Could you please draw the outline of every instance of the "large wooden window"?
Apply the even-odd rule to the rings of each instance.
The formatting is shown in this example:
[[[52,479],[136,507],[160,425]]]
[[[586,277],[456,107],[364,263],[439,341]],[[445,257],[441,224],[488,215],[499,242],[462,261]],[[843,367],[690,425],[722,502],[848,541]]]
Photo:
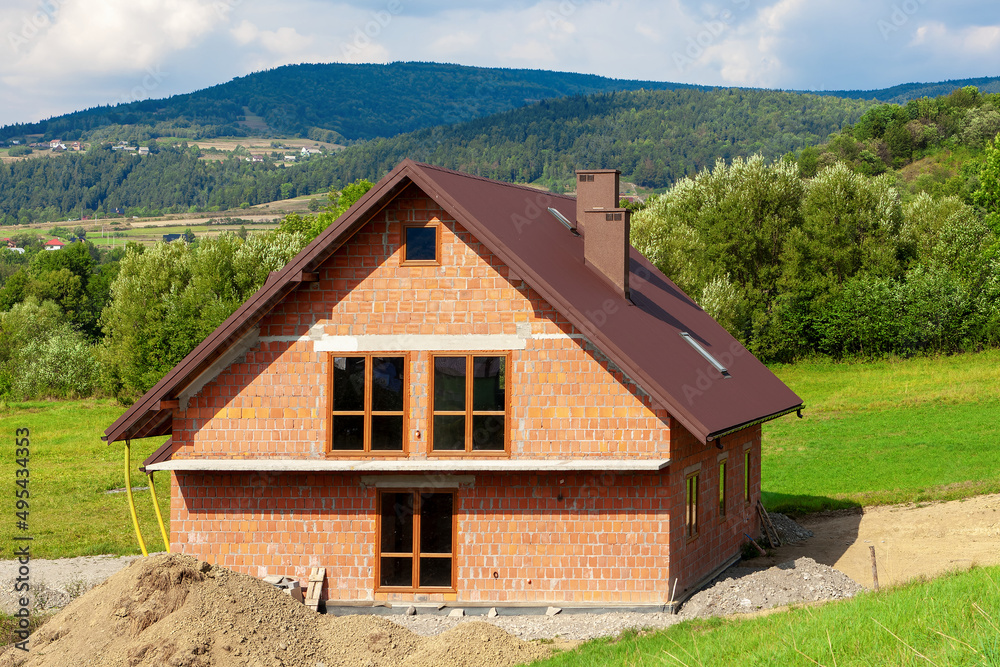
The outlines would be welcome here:
[[[407,396],[409,392],[406,355],[378,353],[353,355],[339,355],[331,353],[329,449],[337,453],[365,452],[380,453],[402,453],[405,449]]]
[[[685,534],[688,539],[696,537],[698,533],[698,490],[699,474],[695,473],[686,478],[685,522]]]
[[[381,491],[378,496],[378,549],[376,578],[377,588],[398,591],[454,591],[457,570],[454,559],[456,539],[456,493],[436,491],[432,492],[412,491]]]
[[[431,359],[432,377],[432,406],[431,433],[432,451],[436,453],[466,453],[501,454],[508,451],[509,432],[508,409],[509,355],[475,353],[458,355],[452,354],[433,355]]]

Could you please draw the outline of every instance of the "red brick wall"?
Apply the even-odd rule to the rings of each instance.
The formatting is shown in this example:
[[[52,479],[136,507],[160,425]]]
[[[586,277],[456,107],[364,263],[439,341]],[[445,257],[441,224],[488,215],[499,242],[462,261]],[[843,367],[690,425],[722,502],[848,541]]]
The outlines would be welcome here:
[[[717,448],[700,444],[589,345],[567,321],[427,197],[412,188],[365,225],[319,269],[319,280],[298,289],[260,323],[260,341],[195,395],[186,409],[175,411],[173,438],[179,449],[173,458],[325,458],[327,353],[316,351],[311,340],[297,340],[316,325],[328,335],[417,334],[516,334],[527,324],[538,337],[512,353],[510,410],[511,454],[514,458],[612,457],[674,459],[661,475],[481,475],[459,494],[459,600],[472,601],[598,602],[659,604],[669,600],[672,580],[680,577],[679,593],[738,551],[744,531],[756,535],[756,519],[742,505],[742,444],[753,441],[759,466],[759,428],[726,438],[730,465],[731,513],[720,522],[712,505]],[[267,573],[306,575],[308,567],[327,566],[331,598],[346,600],[374,598],[375,492],[350,475],[177,475],[172,488],[171,541],[178,550],[258,576]],[[410,357],[409,447],[412,458],[427,458],[429,352],[413,352]],[[442,266],[400,266],[399,237],[402,222],[442,220]],[[701,462],[702,530],[696,541],[684,540],[684,468]],[[759,467],[754,472],[754,502],[759,492]]]
[[[509,269],[434,203],[412,187],[352,237],[319,270],[320,280],[296,291],[260,322],[261,342],[192,398],[187,409],[175,412],[173,438],[180,448],[173,458],[323,457],[326,438],[326,353],[314,351],[312,342],[273,339],[303,336],[317,323],[330,335],[441,334],[517,334],[517,324],[530,324],[533,335],[566,336],[528,340],[526,350],[514,350],[512,361],[511,450],[514,457],[625,456],[632,458],[669,458],[669,415],[580,338],[579,332],[521,280],[509,280]],[[441,267],[400,266],[399,234],[403,221],[442,220]],[[429,352],[411,354],[409,442],[411,456],[426,457]]]
[[[745,533],[755,537],[759,535],[759,522],[755,509],[760,493],[760,445],[761,431],[759,426],[745,429],[722,439],[723,450],[702,444],[678,424],[673,431],[675,456],[670,467],[670,485],[673,511],[671,515],[671,579],[678,579],[677,598],[723,563],[740,553],[741,546],[747,542]],[[689,540],[685,534],[685,482],[692,469],[698,466],[699,477],[699,531],[697,537]],[[727,513],[724,518],[719,515],[719,455],[726,456]],[[744,501],[744,447],[749,443],[751,450],[750,503]]]
[[[441,488],[458,488],[457,594],[423,595],[425,599],[470,602],[497,602],[662,604],[668,600],[669,487],[667,474],[556,474],[476,475],[472,486],[450,485],[447,476],[437,478]],[[327,567],[328,587],[323,596],[341,600],[414,600],[415,594],[374,593],[375,486],[363,487],[358,477],[335,475],[179,474],[182,490],[173,485],[171,535],[172,549],[254,575],[279,574],[306,579],[309,567]]]

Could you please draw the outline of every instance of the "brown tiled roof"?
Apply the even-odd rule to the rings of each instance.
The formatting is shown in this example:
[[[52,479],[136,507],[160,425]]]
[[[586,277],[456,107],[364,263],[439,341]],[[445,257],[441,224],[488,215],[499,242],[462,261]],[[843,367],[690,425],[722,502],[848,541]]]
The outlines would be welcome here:
[[[584,263],[584,243],[545,209],[552,207],[571,220],[576,216],[576,199],[502,183],[406,160],[392,171],[260,289],[106,431],[107,441],[170,434],[171,412],[158,404],[174,397],[300,283],[303,274],[313,272],[374,214],[412,182],[433,199],[568,319],[603,354],[702,442],[708,442],[732,430],[800,408],[803,401],[635,249],[630,250],[630,300]],[[681,335],[683,331],[727,368],[726,378]]]

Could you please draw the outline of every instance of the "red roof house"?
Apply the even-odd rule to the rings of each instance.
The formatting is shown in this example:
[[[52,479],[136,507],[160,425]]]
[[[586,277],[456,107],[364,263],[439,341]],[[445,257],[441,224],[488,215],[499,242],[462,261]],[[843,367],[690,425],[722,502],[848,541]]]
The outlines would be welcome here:
[[[326,606],[429,601],[469,608],[518,604],[671,608],[710,576],[737,559],[746,534],[758,535],[761,422],[801,409],[803,401],[628,243],[629,213],[617,208],[618,171],[580,171],[576,200],[405,160],[299,254],[105,432],[109,442],[170,434],[172,438],[144,463],[146,471],[171,471],[170,545],[176,550],[254,575],[283,574],[306,578],[311,567],[326,567]]]
[[[55,238],[45,243],[45,250],[58,250],[65,246],[65,243],[56,238]]]

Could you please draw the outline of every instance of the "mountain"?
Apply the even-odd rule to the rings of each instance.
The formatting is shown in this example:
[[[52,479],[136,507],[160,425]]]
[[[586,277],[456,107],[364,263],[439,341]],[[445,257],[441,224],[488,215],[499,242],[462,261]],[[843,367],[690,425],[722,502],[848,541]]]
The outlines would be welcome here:
[[[933,98],[951,93],[955,89],[971,86],[977,87],[981,93],[1000,93],[1000,77],[984,77],[980,78],[961,79],[932,83],[907,83],[883,89],[872,90],[817,91],[813,94],[845,98],[871,100],[902,105],[911,100],[926,97]]]
[[[30,124],[0,127],[0,140],[32,134],[73,140],[102,129],[126,125],[148,125],[149,137],[178,136],[195,139],[223,136],[309,136],[316,139],[347,142],[395,135],[437,125],[452,124],[530,104],[542,100],[620,90],[706,88],[676,83],[613,79],[593,75],[522,69],[492,69],[433,63],[399,62],[386,65],[320,64],[291,65],[252,74],[190,94],[89,109]]]
[[[449,126],[440,126],[356,144],[327,157],[316,156],[289,167],[247,162],[234,156],[221,161],[200,159],[197,147],[151,145],[152,154],[140,157],[96,145],[88,151],[0,164],[0,219],[9,224],[74,213],[76,217],[123,207],[131,215],[241,207],[338,188],[361,177],[376,180],[406,157],[506,181],[535,183],[558,190],[570,185],[576,168],[612,167],[620,169],[626,179],[647,187],[664,187],[720,160],[760,153],[770,160],[825,140],[833,132],[857,121],[872,102],[762,90],[731,89],[615,92],[542,101],[529,106]]]
[[[718,160],[761,153],[769,161],[825,140],[830,134],[856,122],[873,103],[867,101],[754,89],[720,89],[712,90],[639,91],[617,92],[553,100],[451,126],[430,128],[352,146],[328,158],[333,182],[346,183],[358,178],[376,179],[406,157],[504,181],[536,183],[557,189],[571,183],[575,168],[619,168],[624,178],[645,187],[660,188],[714,164]]]

